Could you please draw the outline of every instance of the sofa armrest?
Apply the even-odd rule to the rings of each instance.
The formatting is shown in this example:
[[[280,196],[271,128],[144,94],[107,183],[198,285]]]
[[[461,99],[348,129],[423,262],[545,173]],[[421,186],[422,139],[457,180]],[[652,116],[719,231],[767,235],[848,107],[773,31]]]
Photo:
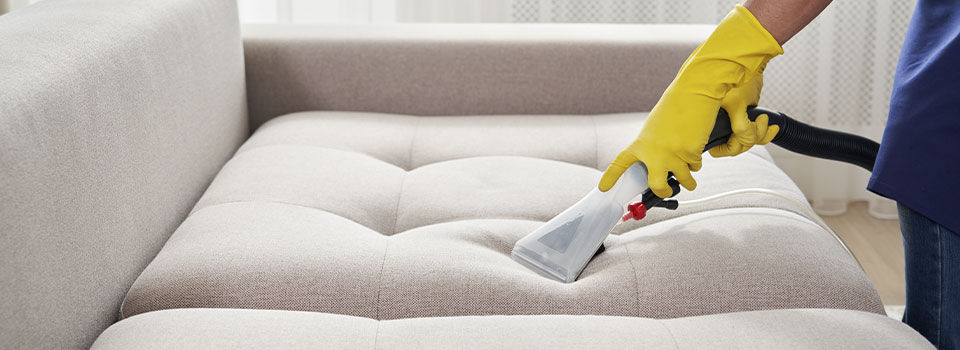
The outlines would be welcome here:
[[[708,34],[712,27],[703,25],[503,24],[400,24],[395,25],[247,25],[243,27],[248,96],[251,124],[254,128],[275,116],[305,110],[333,110],[383,112],[422,115],[537,114],[591,114],[650,110],[685,59]]]
[[[248,135],[240,34],[235,0],[79,0],[71,1],[46,1],[0,16],[0,312],[0,349],[77,349],[89,347],[98,334],[118,318],[120,302],[131,285],[193,206],[220,167]]]

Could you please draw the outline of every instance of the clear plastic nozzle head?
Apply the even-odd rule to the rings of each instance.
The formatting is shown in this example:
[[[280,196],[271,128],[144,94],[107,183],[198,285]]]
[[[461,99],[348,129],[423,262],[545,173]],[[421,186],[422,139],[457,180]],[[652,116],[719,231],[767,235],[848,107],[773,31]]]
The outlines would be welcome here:
[[[602,192],[595,188],[578,202],[517,242],[511,254],[513,259],[542,275],[566,283],[574,282],[596,252],[608,234],[621,219],[630,201],[647,191],[647,172],[645,166],[638,162],[626,170],[613,188],[606,192]]]

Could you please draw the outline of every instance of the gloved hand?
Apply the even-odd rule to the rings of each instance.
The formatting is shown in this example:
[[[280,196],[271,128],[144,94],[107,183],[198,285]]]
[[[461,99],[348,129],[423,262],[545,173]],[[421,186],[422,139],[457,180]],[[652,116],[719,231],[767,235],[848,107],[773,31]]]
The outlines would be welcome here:
[[[717,27],[708,39],[693,52],[650,113],[636,140],[619,154],[604,173],[598,186],[601,191],[609,190],[629,166],[641,160],[647,168],[649,188],[659,197],[666,198],[673,194],[667,183],[668,172],[672,173],[687,190],[692,190],[697,186],[690,172],[701,169],[701,155],[714,125],[720,105],[730,106],[732,128],[734,133],[726,147],[716,152],[721,155],[731,155],[745,150],[762,139],[757,139],[758,134],[770,135],[770,129],[762,133],[755,132],[757,127],[746,118],[746,105],[756,103],[762,83],[762,71],[768,61],[783,52],[781,47],[745,7],[738,5]]]
[[[727,111],[731,122],[732,135],[726,144],[717,146],[709,150],[710,154],[715,157],[735,156],[747,151],[754,145],[764,145],[768,143],[775,137],[779,130],[777,125],[768,126],[769,119],[766,114],[759,115],[754,122],[750,121],[746,110],[748,106],[757,106],[764,77],[759,73],[749,73],[743,84],[730,90],[721,101],[720,106]]]

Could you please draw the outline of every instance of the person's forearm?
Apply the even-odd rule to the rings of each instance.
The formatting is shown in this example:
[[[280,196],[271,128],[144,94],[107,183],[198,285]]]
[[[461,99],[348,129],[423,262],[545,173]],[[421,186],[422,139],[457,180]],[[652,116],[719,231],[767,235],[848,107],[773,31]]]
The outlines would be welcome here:
[[[814,19],[833,0],[747,0],[744,5],[756,18],[759,23],[770,33],[779,44],[783,45]]]

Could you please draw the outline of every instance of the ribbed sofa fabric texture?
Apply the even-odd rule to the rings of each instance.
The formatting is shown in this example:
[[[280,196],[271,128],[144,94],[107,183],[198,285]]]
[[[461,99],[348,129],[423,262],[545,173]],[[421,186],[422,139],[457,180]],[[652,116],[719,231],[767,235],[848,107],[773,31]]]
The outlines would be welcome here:
[[[49,0],[0,16],[0,282],[0,349],[65,349],[89,347],[99,333],[118,319],[120,302],[133,282],[188,213],[221,166],[248,135],[242,50],[235,0],[170,0],[158,1],[84,0],[73,1]]]
[[[512,244],[595,187],[601,170],[641,125],[646,114],[575,116],[484,116],[428,117],[346,112],[304,112],[277,118],[262,126],[225,166],[188,217],[132,287],[122,307],[123,317],[162,309],[211,307],[315,311],[378,319],[468,315],[583,314],[668,318],[750,310],[793,308],[841,308],[883,313],[878,294],[855,260],[835,237],[805,216],[803,195],[760,147],[737,158],[707,159],[698,177],[701,190],[680,194],[683,201],[740,189],[763,188],[797,199],[792,201],[767,194],[734,195],[712,202],[695,204],[678,211],[652,210],[650,221],[625,223],[606,241],[607,250],[589,265],[577,282],[565,285],[539,276],[510,259]]]
[[[769,310],[661,320],[635,317],[555,315],[545,316],[475,316],[405,319],[384,321],[343,315],[285,311],[218,309],[180,309],[147,313],[124,320],[107,330],[93,346],[93,350],[150,349],[483,349],[933,349],[923,337],[897,321],[882,315],[858,311],[829,309]]]

